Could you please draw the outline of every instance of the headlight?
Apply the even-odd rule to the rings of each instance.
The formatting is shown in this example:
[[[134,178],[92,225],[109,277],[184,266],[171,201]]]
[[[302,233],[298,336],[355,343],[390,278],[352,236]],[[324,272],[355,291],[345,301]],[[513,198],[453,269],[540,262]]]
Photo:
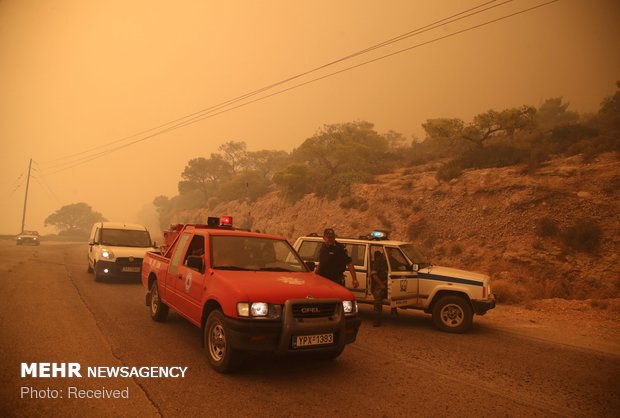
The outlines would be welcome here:
[[[342,301],[343,308],[345,315],[349,316],[357,314],[357,303],[358,302],[354,301],[344,300],[346,301]]]
[[[104,249],[101,251],[101,255],[103,258],[111,260],[115,258],[113,253],[110,251],[106,249]]]
[[[281,307],[278,305],[273,305],[263,302],[238,302],[237,305],[237,312],[240,317],[265,318],[275,319],[280,317],[281,311]]]

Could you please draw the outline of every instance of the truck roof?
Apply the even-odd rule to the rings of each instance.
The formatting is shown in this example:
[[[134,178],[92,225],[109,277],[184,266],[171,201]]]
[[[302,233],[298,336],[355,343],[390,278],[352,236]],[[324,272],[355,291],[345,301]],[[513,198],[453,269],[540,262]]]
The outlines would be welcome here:
[[[379,239],[381,240],[375,239],[355,238],[347,237],[336,237],[336,242],[359,243],[370,244],[383,245],[387,245],[398,246],[404,244],[408,244],[408,242],[402,241],[391,240]],[[319,236],[310,235],[308,236],[304,236],[297,238],[299,239],[319,241],[323,241],[323,238]]]

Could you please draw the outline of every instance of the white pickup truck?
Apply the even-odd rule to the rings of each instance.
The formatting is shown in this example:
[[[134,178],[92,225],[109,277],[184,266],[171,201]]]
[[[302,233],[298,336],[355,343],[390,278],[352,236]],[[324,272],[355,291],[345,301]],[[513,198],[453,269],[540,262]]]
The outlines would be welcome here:
[[[337,238],[337,242],[344,244],[355,267],[359,284],[358,288],[353,287],[352,279],[349,272],[345,271],[345,285],[356,297],[358,303],[373,303],[374,299],[371,290],[371,280],[370,276],[372,256],[378,249],[388,256],[388,292],[383,304],[392,308],[411,309],[418,309],[431,314],[436,327],[444,332],[463,333],[471,327],[474,314],[483,315],[496,305],[495,296],[491,293],[490,280],[488,275],[451,268],[432,265],[411,243],[389,240],[384,232],[376,231],[366,237],[358,238]],[[294,247],[304,261],[318,262],[319,254],[323,239],[316,234],[297,238]]]

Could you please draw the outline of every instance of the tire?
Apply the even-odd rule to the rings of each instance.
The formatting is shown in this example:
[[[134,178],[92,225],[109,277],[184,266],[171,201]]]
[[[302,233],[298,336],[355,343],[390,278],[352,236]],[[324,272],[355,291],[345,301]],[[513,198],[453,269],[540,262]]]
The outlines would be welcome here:
[[[87,269],[87,273],[93,273],[94,271],[95,270],[92,268],[90,263],[90,259],[87,259],[88,266]]]
[[[226,326],[224,320],[224,316],[220,310],[213,310],[208,317],[204,329],[204,345],[210,364],[215,371],[222,373],[229,373],[239,368],[241,361],[241,354],[230,346],[229,341],[229,331]]]
[[[441,331],[452,333],[464,333],[470,328],[473,320],[473,313],[471,305],[463,297],[454,295],[448,295],[440,298],[435,304],[433,308],[432,316],[434,324]]]
[[[162,302],[159,296],[157,280],[154,280],[151,285],[150,290],[150,309],[151,317],[154,321],[161,322],[165,321],[169,312],[169,308],[166,304]]]

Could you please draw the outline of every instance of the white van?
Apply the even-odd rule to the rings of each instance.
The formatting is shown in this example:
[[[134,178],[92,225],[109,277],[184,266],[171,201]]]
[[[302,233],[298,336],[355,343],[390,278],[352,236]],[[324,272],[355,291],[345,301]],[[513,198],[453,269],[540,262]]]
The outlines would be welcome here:
[[[92,227],[89,239],[88,260],[88,273],[94,272],[96,282],[108,277],[140,277],[143,258],[145,253],[154,249],[155,245],[152,241],[148,230],[143,225],[117,222],[97,222]]]

